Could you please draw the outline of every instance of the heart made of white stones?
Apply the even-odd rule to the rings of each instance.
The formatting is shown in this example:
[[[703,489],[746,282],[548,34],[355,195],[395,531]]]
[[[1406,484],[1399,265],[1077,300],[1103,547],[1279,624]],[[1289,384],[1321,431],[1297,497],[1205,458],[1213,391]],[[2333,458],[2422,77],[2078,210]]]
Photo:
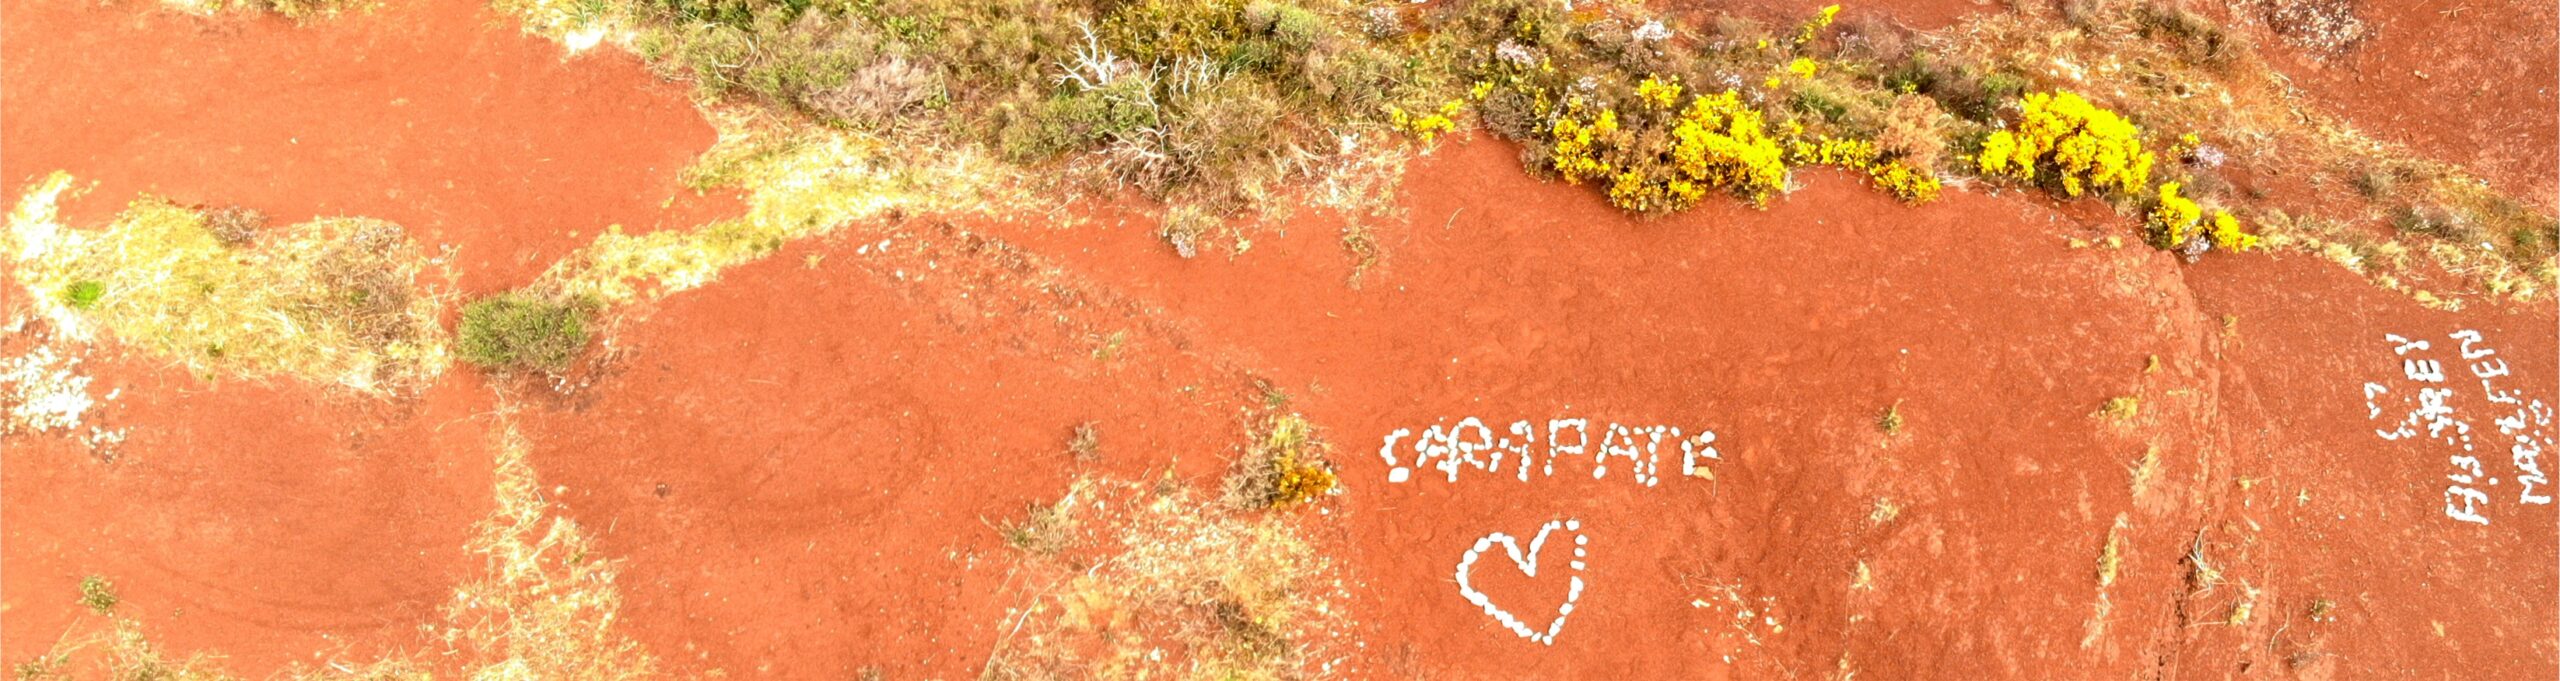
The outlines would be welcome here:
[[[1501,532],[1494,532],[1477,540],[1456,565],[1456,579],[1462,596],[1519,636],[1551,646],[1582,593],[1585,585],[1579,574],[1584,569],[1588,540],[1581,532],[1578,519],[1546,522],[1529,542],[1525,555],[1516,539]],[[1566,598],[1542,630],[1534,629],[1517,617],[1493,603],[1487,596],[1473,587],[1470,576],[1474,564],[1483,553],[1497,544],[1503,547],[1509,558],[1528,578],[1537,578],[1541,553],[1549,535],[1560,528],[1573,533],[1574,546]]]

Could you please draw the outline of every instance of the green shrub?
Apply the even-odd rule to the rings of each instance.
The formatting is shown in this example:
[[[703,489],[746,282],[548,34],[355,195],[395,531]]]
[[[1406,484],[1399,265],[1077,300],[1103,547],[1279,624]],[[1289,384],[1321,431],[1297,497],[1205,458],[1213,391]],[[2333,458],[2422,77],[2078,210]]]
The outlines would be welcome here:
[[[1283,6],[1278,9],[1275,22],[1271,30],[1274,37],[1283,46],[1294,51],[1305,51],[1316,47],[1318,42],[1330,34],[1332,29],[1323,19],[1311,11],[1294,6]]]
[[[84,310],[92,309],[103,296],[106,289],[101,282],[94,280],[82,280],[71,283],[62,290],[61,299],[64,304],[75,309]]]
[[[1017,161],[1027,162],[1045,160],[1061,153],[1088,149],[1105,140],[1159,124],[1158,109],[1149,105],[1151,95],[1145,80],[1123,79],[1097,89],[1053,96],[1017,112],[1003,128],[1001,146],[1007,155]]]
[[[1844,122],[1848,118],[1849,110],[1846,102],[1827,90],[1819,87],[1808,87],[1795,93],[1791,101],[1791,108],[1799,113],[1819,118],[1826,122],[1836,124]]]
[[[488,370],[562,370],[584,349],[588,339],[589,312],[582,304],[550,300],[523,293],[506,293],[476,301],[463,308],[457,352],[463,359]]]
[[[120,598],[115,594],[112,585],[101,576],[92,575],[84,578],[79,585],[81,604],[98,613],[104,614],[109,612],[120,602]]]

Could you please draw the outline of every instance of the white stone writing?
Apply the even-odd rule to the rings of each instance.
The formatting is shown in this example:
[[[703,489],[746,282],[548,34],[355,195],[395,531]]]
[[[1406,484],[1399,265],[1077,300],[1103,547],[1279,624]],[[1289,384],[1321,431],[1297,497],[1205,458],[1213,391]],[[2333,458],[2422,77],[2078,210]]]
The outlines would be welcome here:
[[[1466,417],[1450,425],[1432,425],[1417,436],[1411,429],[1400,428],[1385,436],[1378,454],[1389,468],[1387,480],[1392,483],[1409,482],[1417,470],[1438,470],[1448,483],[1456,483],[1468,469],[1524,482],[1556,476],[1558,461],[1566,462],[1568,473],[1578,466],[1587,466],[1593,479],[1607,479],[1613,468],[1626,471],[1624,478],[1648,488],[1661,483],[1660,464],[1667,443],[1679,449],[1682,476],[1698,476],[1703,461],[1720,459],[1712,430],[1687,435],[1681,428],[1657,425],[1642,426],[1608,423],[1598,426],[1583,418],[1550,419],[1542,429],[1530,420],[1515,421],[1498,431],[1477,417]]]
[[[2496,449],[2503,446],[2516,488],[2516,504],[2551,505],[2550,482],[2538,459],[2552,447],[2553,408],[2541,400],[2524,398],[2518,390],[2500,390],[2499,381],[2511,377],[2511,369],[2479,331],[2466,329],[2449,334],[2449,340],[2458,342],[2455,364],[2448,368],[2444,351],[2437,350],[2429,341],[2388,334],[2384,337],[2402,366],[2397,380],[2366,382],[2362,389],[2370,420],[2381,422],[2374,433],[2386,442],[2420,441],[2460,451],[2448,453],[2444,514],[2454,521],[2490,525],[2491,489],[2503,480],[2490,474]],[[2465,406],[2489,412],[2498,435],[2489,442],[2475,441],[2475,427],[2460,413]],[[2464,400],[2463,389],[2477,381],[2479,401]]]

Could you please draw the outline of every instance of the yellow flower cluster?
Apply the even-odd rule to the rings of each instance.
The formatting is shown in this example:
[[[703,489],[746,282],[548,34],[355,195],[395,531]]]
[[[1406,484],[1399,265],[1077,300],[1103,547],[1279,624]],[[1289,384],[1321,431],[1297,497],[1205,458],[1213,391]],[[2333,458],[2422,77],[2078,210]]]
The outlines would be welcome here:
[[[1416,134],[1426,144],[1435,140],[1438,134],[1454,132],[1456,128],[1454,119],[1464,107],[1464,100],[1450,100],[1442,105],[1437,112],[1416,117],[1398,107],[1390,107],[1391,123],[1395,128]]]
[[[1290,508],[1315,501],[1331,491],[1337,485],[1337,477],[1332,471],[1322,466],[1299,461],[1294,458],[1283,455],[1275,463],[1280,475],[1274,484],[1274,494],[1272,504],[1273,508]]]
[[[1943,184],[1932,172],[1914,168],[1899,160],[1887,160],[1874,141],[1820,137],[1812,141],[1797,138],[1789,143],[1790,161],[1802,165],[1828,165],[1857,171],[1866,174],[1876,185],[1908,203],[1919,204],[1936,200]]]
[[[1620,130],[1614,110],[1604,109],[1587,125],[1575,119],[1570,113],[1558,117],[1551,129],[1555,169],[1569,181],[1578,182],[1585,179],[1611,175],[1609,165],[1600,159],[1608,141]]]
[[[2217,210],[2207,237],[2220,247],[2236,252],[2247,252],[2259,247],[2260,241],[2257,236],[2243,232],[2237,219],[2226,211]]]
[[[2159,186],[2156,203],[2148,217],[2153,246],[2165,249],[2178,249],[2200,234],[2217,246],[2236,252],[2252,251],[2260,245],[2259,238],[2243,231],[2236,217],[2223,210],[2213,210],[2210,219],[2206,219],[2206,211],[2194,201],[2180,195],[2181,183],[2167,182]]]
[[[1655,77],[1649,76],[1637,85],[1638,98],[1655,108],[1667,110],[1676,104],[1682,92],[1682,87],[1674,83],[1666,83]]]
[[[1977,163],[1984,175],[2034,181],[2042,165],[2056,169],[2066,194],[2075,198],[2091,187],[2134,193],[2146,186],[2155,156],[2142,148],[2139,131],[2131,122],[2068,91],[2029,94],[2023,99],[2024,115],[2015,131],[1995,131],[1985,142]]]
[[[1801,26],[1796,42],[1800,44],[1810,43],[1817,37],[1820,32],[1833,24],[1842,8],[1837,3],[1825,7],[1814,17]]]
[[[1737,94],[1729,92],[1692,98],[1688,106],[1670,120],[1669,149],[1639,146],[1659,137],[1623,130],[1615,110],[1602,109],[1586,123],[1574,113],[1579,102],[1571,102],[1550,129],[1553,166],[1569,182],[1607,181],[1609,198],[1619,207],[1640,212],[1669,212],[1694,206],[1710,188],[1728,189],[1759,204],[1783,187],[1787,168],[1781,146],[1765,131],[1761,114],[1742,102]]]
[[[2149,216],[2153,246],[2165,249],[2178,248],[2196,235],[2201,226],[2204,210],[2195,202],[2179,195],[2180,183],[2168,182],[2159,186],[2156,203]]]
[[[1686,179],[1706,186],[1730,188],[1757,203],[1764,203],[1769,196],[1783,187],[1787,170],[1778,143],[1765,132],[1761,113],[1744,104],[1736,93],[1729,90],[1716,95],[1695,97],[1673,129],[1672,160]]]
[[[1786,68],[1788,72],[1794,74],[1800,78],[1810,80],[1819,72],[1819,64],[1810,58],[1806,57],[1797,57],[1788,64]]]

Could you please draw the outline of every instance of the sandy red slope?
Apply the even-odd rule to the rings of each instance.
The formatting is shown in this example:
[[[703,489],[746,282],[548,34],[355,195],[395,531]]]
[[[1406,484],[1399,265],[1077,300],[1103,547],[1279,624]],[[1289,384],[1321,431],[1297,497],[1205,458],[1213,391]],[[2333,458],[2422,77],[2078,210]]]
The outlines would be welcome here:
[[[1412,226],[1390,241],[1389,265],[1360,292],[1306,286],[1346,275],[1329,233],[1312,224],[1233,263],[1178,263],[1123,235],[1024,230],[1022,238],[1163,305],[1211,338],[1251,349],[1248,364],[1306,391],[1305,409],[1346,443],[1347,510],[1383,614],[1372,646],[1412,645],[1414,665],[1464,676],[1534,676],[1630,669],[1644,676],[1716,674],[1731,651],[1743,677],[1834,670],[1840,658],[1872,675],[2038,676],[2066,669],[2186,669],[2209,676],[2282,661],[2262,647],[2280,626],[2298,645],[2308,604],[2323,597],[2345,604],[2326,649],[2372,664],[2550,674],[2552,573],[2518,568],[2459,592],[2439,593],[2425,571],[2371,555],[2423,555],[2471,575],[2552,555],[2550,507],[2506,505],[2500,529],[2487,533],[2443,519],[2441,468],[2427,452],[2374,438],[2359,387],[2399,371],[2381,334],[2435,334],[2476,327],[2501,347],[2533,394],[2552,398],[2550,309],[2431,313],[2308,256],[2233,256],[2188,269],[2153,251],[2069,250],[2063,239],[2086,229],[2020,203],[1964,194],[1914,211],[1825,173],[1766,213],[1725,203],[1668,221],[1629,222],[1586,193],[1518,177],[1500,144],[1449,148],[1409,174]],[[1612,479],[1513,480],[1482,475],[1390,486],[1374,450],[1391,430],[1450,423],[1471,415],[1495,424],[1564,416],[1715,429],[1729,464],[1715,484],[1676,480],[1646,490]],[[1552,651],[1517,639],[1461,600],[1447,573],[1475,536],[1497,529],[1521,536],[1558,514],[1582,518],[1610,551],[1592,562],[1595,595]],[[2234,555],[2250,542],[2247,578],[2264,592],[2256,625],[2238,630],[2178,624],[2187,549],[2200,528]],[[2112,623],[2084,650],[2100,548],[2117,513],[2129,516],[2126,578],[2111,589]],[[1775,599],[1784,632],[1738,643],[1731,610],[1692,608],[1720,582]],[[2139,504],[2128,497],[2128,470],[2149,441],[2163,446],[2163,481]],[[2113,395],[2140,395],[2153,415],[2124,430],[2090,416]],[[2226,618],[2236,585],[2193,600],[2193,620]],[[1881,447],[1876,415],[1900,400],[1909,433]],[[2472,639],[2440,639],[2413,620],[2471,618]],[[1897,499],[1903,515],[1880,526],[1867,521],[1877,497]],[[1849,589],[1858,560],[1875,575],[1873,591]]]
[[[481,2],[386,3],[384,11],[297,26],[275,16],[252,14],[202,20],[136,1],[108,7],[74,0],[12,0],[0,38],[0,133],[9,151],[0,161],[0,197],[12,201],[28,182],[58,169],[100,185],[69,217],[86,225],[110,216],[138,192],[153,192],[183,203],[239,203],[286,223],[327,215],[358,215],[397,221],[428,245],[457,245],[463,287],[475,293],[518,286],[611,223],[636,231],[695,224],[730,209],[726,201],[697,199],[677,181],[677,172],[712,141],[713,131],[685,100],[682,86],[657,81],[630,55],[604,50],[566,61],[558,44],[513,32]]]
[[[2560,209],[2560,157],[2551,153],[2560,140],[2560,76],[2560,7],[2548,2],[2482,2],[2433,0],[2408,2],[2306,2],[2306,6],[2345,7],[2366,26],[2366,38],[2337,53],[2306,49],[2267,32],[2265,16],[2237,10],[2255,23],[2262,52],[2325,110],[2336,113],[2369,135],[2405,145],[2421,155],[2461,164],[2499,188],[2539,205],[2544,212]]]
[[[512,32],[479,3],[400,4],[383,12],[301,26],[263,15],[194,19],[139,2],[119,5],[36,0],[8,3],[0,32],[0,198],[13,202],[30,180],[60,169],[98,186],[66,209],[74,224],[99,225],[141,191],[189,202],[241,203],[285,222],[341,213],[395,219],[431,248],[455,245],[462,288],[476,292],[519,285],[609,223],[636,229],[690,225],[726,207],[681,190],[676,171],[710,143],[712,132],[674,85],[658,82],[628,56],[597,54],[565,62],[556,44]],[[94,462],[64,439],[14,437],[5,443],[5,579],[0,579],[0,657],[21,662],[52,644],[78,608],[71,599],[82,575],[106,575],[122,588],[132,612],[179,651],[219,652],[251,674],[345,650],[357,658],[419,645],[418,628],[471,570],[460,544],[488,507],[487,388],[462,373],[420,398],[380,404],[292,383],[205,382],[146,358],[121,358],[111,345],[86,365],[98,374],[93,397],[122,389],[95,417],[132,432],[117,462]]]
[[[2448,445],[2377,438],[2364,387],[2405,371],[2383,334],[2423,337],[2454,372],[2466,328],[2497,348],[2523,395],[2556,404],[2552,306],[2432,312],[2307,255],[2217,255],[2193,267],[2147,249],[2069,249],[2065,237],[2125,233],[2125,222],[2088,209],[1962,192],[1915,210],[1825,171],[1764,212],[1723,200],[1671,220],[1629,220],[1585,190],[1526,178],[1500,143],[1458,142],[1413,166],[1401,218],[1374,225],[1389,255],[1353,290],[1333,219],[1309,214],[1235,259],[1179,260],[1140,227],[1055,226],[1030,218],[854,226],[627,317],[578,394],[522,400],[537,469],[623,566],[627,624],[678,674],[836,678],[876,664],[896,678],[973,676],[1006,610],[1030,599],[992,525],[1061,494],[1074,474],[1160,475],[1212,486],[1261,399],[1250,383],[1268,377],[1335,442],[1347,492],[1304,518],[1356,581],[1364,649],[1340,651],[1352,676],[1476,678],[1825,676],[1850,669],[1865,678],[2284,674],[2530,678],[2556,674],[2552,510],[2512,503],[2516,466],[2491,458],[2505,482],[2486,528],[2444,516]],[[559,224],[683,224],[695,207],[659,214],[675,165],[705,141],[678,101],[627,62],[574,62],[459,10],[381,17],[243,40],[190,34],[195,21],[110,10],[125,23],[80,24],[85,10],[45,4],[10,12],[7,176],[64,167],[109,182],[82,210],[101,217],[137,189],[307,214],[345,211],[403,220],[438,242],[507,254],[457,263],[473,288],[509,285],[573,244]],[[108,360],[101,380],[128,390],[108,416],[136,432],[117,463],[91,462],[59,440],[10,441],[0,656],[18,660],[52,642],[79,574],[108,574],[175,651],[222,651],[251,675],[351,640],[358,654],[402,645],[467,565],[458,547],[484,503],[487,385],[463,372],[415,402],[366,406],[291,387],[201,383],[144,363]],[[488,149],[463,153],[403,135],[405,114],[300,119],[323,134],[390,144],[355,159],[445,159],[482,177],[443,190],[437,166],[349,163],[268,140],[325,83],[382,88],[410,80],[314,77],[302,99],[183,91],[89,95],[20,74],[73,63],[20,51],[133,45],[98,33],[127,30],[216,53],[276,49],[275,66],[343,47],[350,68],[412,68],[486,88],[417,113]],[[1388,483],[1382,440],[1473,416],[1497,427],[1566,417],[1716,432],[1715,480],[1683,476],[1672,444],[1651,487],[1572,459],[1528,481],[1477,469]],[[1504,575],[1498,548],[1474,575],[1490,601],[1542,624],[1574,576],[1589,586],[1552,647],[1518,638],[1461,596],[1452,573],[1461,553],[1492,531],[1522,536],[1570,516],[1590,540],[1579,572],[1553,543],[1539,580]],[[208,173],[205,152],[238,151],[295,183]],[[2183,559],[2200,534],[2229,581],[2197,594]],[[172,96],[156,124],[84,121],[82,115]],[[1081,465],[1063,451],[1070,427],[1099,422],[1104,457]],[[2097,560],[2118,517],[2124,518],[2121,579],[2101,590]],[[2457,394],[2479,447],[2494,444],[2490,405],[2478,391]],[[2160,448],[2161,475],[2137,498],[2128,471],[2150,445]],[[25,130],[102,130],[84,141],[18,143]],[[580,152],[595,166],[557,177],[538,161]],[[2143,404],[2128,424],[2094,415],[2118,395]],[[161,129],[197,130],[171,153],[143,140]],[[1898,402],[1905,430],[1888,439],[1876,418]],[[457,60],[418,53],[440,43],[471,45]],[[584,108],[637,92],[649,107]],[[2227,625],[2247,586],[2254,616]],[[2335,601],[2334,622],[2307,616],[2317,600]],[[373,193],[416,186],[413,203]]]

